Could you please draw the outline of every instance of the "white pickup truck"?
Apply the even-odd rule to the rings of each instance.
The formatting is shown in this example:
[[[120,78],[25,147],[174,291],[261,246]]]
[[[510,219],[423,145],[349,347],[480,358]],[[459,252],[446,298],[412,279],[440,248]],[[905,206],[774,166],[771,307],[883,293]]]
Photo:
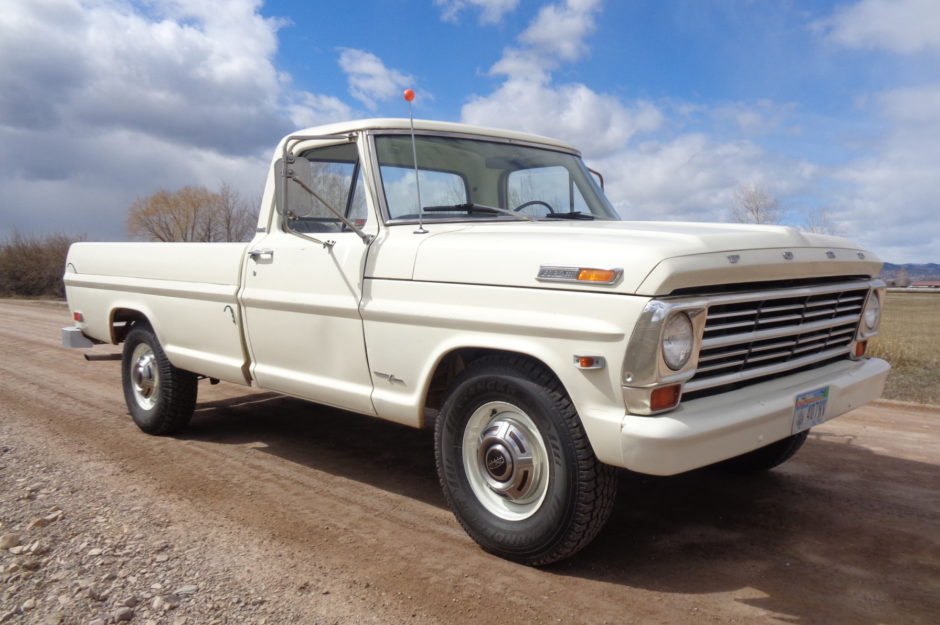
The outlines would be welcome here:
[[[123,343],[123,388],[129,412],[142,431],[168,435],[185,427],[194,410],[199,378],[249,385],[421,428],[434,427],[439,480],[458,521],[485,550],[516,561],[539,566],[573,555],[593,538],[610,515],[619,468],[666,476],[716,463],[741,471],[764,471],[788,459],[806,439],[809,428],[879,397],[889,368],[885,361],[865,356],[867,341],[877,333],[885,285],[876,278],[881,261],[845,240],[774,226],[621,221],[573,146],[544,137],[448,123],[384,119],[314,127],[282,139],[271,163],[254,238],[250,243],[77,243],[69,252],[64,280],[75,325],[62,331],[66,346]]]

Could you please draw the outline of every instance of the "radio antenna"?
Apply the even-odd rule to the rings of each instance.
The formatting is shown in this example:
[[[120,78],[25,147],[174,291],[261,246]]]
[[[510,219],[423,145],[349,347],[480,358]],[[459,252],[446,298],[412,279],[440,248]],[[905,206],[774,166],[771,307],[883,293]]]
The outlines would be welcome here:
[[[420,185],[420,181],[417,162],[412,101],[415,99],[415,92],[411,89],[406,89],[403,94],[404,99],[408,102],[412,149],[416,188],[417,194],[417,205],[419,220],[419,228],[413,233],[418,234],[424,234],[429,232],[423,226],[423,204],[421,198]]]

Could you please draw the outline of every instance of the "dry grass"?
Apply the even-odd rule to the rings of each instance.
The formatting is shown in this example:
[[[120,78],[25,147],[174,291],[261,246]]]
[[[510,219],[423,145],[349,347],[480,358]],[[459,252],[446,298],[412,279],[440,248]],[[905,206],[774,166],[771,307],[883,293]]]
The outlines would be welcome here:
[[[884,394],[884,398],[940,405],[940,293],[906,293],[890,292],[887,297],[879,336],[873,340],[869,350],[870,355],[881,357],[891,363],[892,369]]]

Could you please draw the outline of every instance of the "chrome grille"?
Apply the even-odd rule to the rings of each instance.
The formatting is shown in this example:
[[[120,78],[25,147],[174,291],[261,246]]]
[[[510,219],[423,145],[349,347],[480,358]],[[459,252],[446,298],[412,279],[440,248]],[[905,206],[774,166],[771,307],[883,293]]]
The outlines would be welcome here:
[[[708,309],[696,373],[685,386],[685,392],[691,392],[722,385],[735,384],[769,375],[785,373],[848,354],[855,336],[868,292],[868,284],[863,287],[833,286],[799,289],[789,293],[778,291],[761,298],[715,302]]]

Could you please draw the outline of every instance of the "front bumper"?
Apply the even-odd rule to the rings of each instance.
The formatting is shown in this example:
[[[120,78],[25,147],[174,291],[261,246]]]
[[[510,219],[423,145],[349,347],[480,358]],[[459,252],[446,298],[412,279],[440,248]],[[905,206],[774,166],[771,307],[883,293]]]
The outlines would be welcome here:
[[[789,436],[792,430],[796,396],[826,386],[830,389],[825,415],[828,420],[876,399],[881,395],[890,366],[884,360],[872,358],[859,361],[844,361],[711,397],[684,402],[675,410],[658,416],[625,416],[621,430],[622,466],[637,472],[658,475],[671,475],[705,466],[748,452]]]

